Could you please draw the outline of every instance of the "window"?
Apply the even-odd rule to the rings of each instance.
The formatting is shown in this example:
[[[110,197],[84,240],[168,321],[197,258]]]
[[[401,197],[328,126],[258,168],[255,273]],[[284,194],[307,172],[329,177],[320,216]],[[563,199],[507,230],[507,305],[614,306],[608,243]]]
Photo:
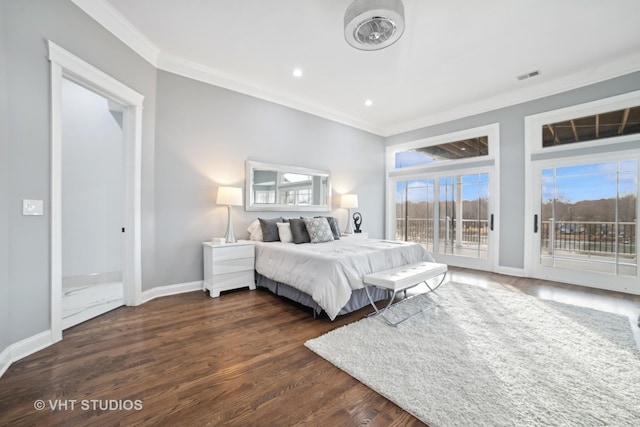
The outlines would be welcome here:
[[[636,106],[617,110],[543,125],[542,132],[543,141],[542,143],[543,147],[549,147],[566,144],[572,144],[582,142],[609,138],[617,136],[637,134],[640,133],[640,106]]]
[[[488,135],[441,144],[425,146],[395,153],[395,168],[401,168],[452,160],[456,160],[475,157],[487,156],[489,154],[488,139]]]
[[[625,292],[639,293],[637,245],[639,233],[637,226],[639,165],[640,161],[640,90],[626,94],[525,117],[525,188],[530,197],[525,198],[525,270],[533,277]]]

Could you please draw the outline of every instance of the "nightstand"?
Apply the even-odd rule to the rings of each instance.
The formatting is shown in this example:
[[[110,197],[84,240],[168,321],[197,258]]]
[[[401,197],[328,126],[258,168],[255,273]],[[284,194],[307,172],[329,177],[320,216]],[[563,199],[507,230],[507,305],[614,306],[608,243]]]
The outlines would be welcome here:
[[[342,239],[367,239],[370,237],[369,236],[368,232],[362,232],[360,233],[347,234],[343,234],[339,237]]]
[[[211,298],[219,297],[221,291],[247,287],[252,290],[256,290],[254,267],[254,244],[250,241],[240,241],[236,243],[230,243],[219,245],[214,245],[210,242],[203,242],[204,252],[204,274],[203,291],[209,290]]]

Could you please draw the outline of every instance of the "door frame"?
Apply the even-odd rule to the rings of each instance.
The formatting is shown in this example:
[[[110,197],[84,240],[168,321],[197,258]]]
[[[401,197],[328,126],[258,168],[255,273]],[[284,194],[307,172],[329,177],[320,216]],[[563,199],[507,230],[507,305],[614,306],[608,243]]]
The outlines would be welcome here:
[[[500,218],[500,126],[498,122],[486,125],[454,132],[386,147],[386,219],[385,234],[387,239],[395,240],[396,226],[395,216],[396,212],[396,182],[434,178],[436,187],[438,178],[452,174],[459,175],[478,173],[489,173],[489,214],[494,216],[494,230],[489,232],[488,239],[489,247],[486,260],[438,253],[434,251],[433,256],[451,265],[455,265],[487,271],[496,271],[498,267]],[[487,135],[490,155],[480,157],[446,161],[423,165],[401,168],[395,168],[395,157],[396,153],[427,146],[437,145]]]
[[[62,188],[61,184],[62,164],[61,160],[62,142],[62,78],[70,80],[100,95],[124,105],[123,118],[123,143],[125,179],[124,203],[125,207],[124,221],[125,231],[123,274],[124,304],[130,306],[141,304],[141,164],[142,112],[144,96],[49,40],[48,45],[49,60],[51,64],[51,237],[50,281],[51,289],[51,334],[53,343],[62,340],[62,238],[61,215]]]
[[[541,180],[536,174],[544,167],[549,167],[550,162],[554,161],[559,165],[571,164],[575,161],[579,163],[587,163],[610,160],[616,156],[621,157],[626,153],[638,155],[637,142],[640,138],[638,134],[628,135],[545,148],[542,147],[542,126],[546,124],[574,119],[640,105],[640,90],[624,94],[525,117],[525,195],[524,240],[525,244],[524,261],[525,276],[558,281],[584,286],[636,294],[640,294],[640,274],[628,281],[625,277],[610,275],[617,280],[622,278],[625,283],[620,286],[604,283],[595,276],[587,280],[576,280],[575,274],[565,273],[550,275],[537,268],[540,254],[535,252],[539,246],[539,235],[534,232],[534,214],[540,216],[539,196],[541,190],[536,187]],[[640,229],[636,229],[636,237],[640,237]],[[640,212],[640,198],[638,198],[638,212]]]

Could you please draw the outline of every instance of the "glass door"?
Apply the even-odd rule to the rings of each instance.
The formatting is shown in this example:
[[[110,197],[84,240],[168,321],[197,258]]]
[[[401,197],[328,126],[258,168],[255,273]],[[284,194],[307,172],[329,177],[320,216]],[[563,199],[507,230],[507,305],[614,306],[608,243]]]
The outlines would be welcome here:
[[[638,186],[638,159],[612,158],[605,161],[574,161],[569,163],[558,161],[541,162],[536,168],[536,201],[537,211],[534,216],[535,252],[535,275],[539,277],[608,289],[628,291],[638,287],[637,236]]]
[[[443,176],[427,176],[420,179],[397,181],[395,185],[396,195],[396,239],[421,243],[430,251],[439,262],[473,268],[492,270],[491,243],[491,232],[493,228],[493,216],[491,212],[489,194],[489,171],[476,173],[448,173]]]

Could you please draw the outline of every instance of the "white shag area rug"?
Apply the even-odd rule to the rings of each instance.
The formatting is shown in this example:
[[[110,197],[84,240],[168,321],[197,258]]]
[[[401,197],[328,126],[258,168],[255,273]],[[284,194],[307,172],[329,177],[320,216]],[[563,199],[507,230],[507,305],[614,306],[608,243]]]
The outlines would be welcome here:
[[[640,426],[640,352],[636,345],[628,318],[595,310],[542,300],[514,292],[490,290],[449,282],[437,291],[446,299],[436,308],[414,317],[396,328],[388,326],[380,317],[369,317],[330,332],[305,344],[310,349],[432,427],[443,426]],[[431,296],[420,295],[390,310],[394,314],[414,311]]]

